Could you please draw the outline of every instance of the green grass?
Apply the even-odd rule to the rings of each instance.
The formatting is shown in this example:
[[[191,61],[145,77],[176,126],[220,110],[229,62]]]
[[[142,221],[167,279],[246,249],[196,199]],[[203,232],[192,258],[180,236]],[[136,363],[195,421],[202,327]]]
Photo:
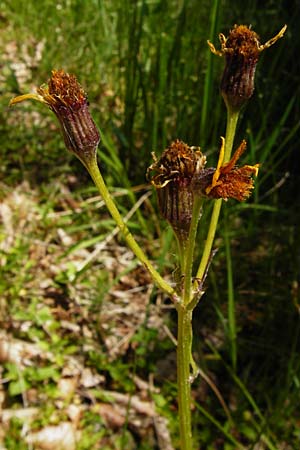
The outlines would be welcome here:
[[[7,106],[12,96],[30,91],[48,80],[52,68],[62,68],[75,74],[88,93],[93,116],[103,132],[99,156],[104,175],[125,216],[146,190],[145,171],[151,160],[151,150],[159,154],[171,140],[178,137],[193,145],[199,145],[208,156],[208,167],[215,164],[220,138],[225,128],[225,110],[218,92],[222,61],[209,53],[206,43],[207,38],[218,45],[218,31],[226,33],[234,23],[252,24],[264,43],[287,22],[288,30],[285,38],[263,54],[258,66],[255,93],[241,117],[234,148],[245,137],[249,144],[243,163],[262,163],[253,198],[246,204],[228,203],[215,244],[219,250],[212,263],[206,293],[197,309],[194,321],[195,358],[217,386],[231,411],[235,426],[231,428],[217,398],[201,379],[196,381],[193,391],[195,406],[193,413],[194,432],[203,449],[223,448],[228,450],[237,448],[236,441],[250,449],[259,443],[267,448],[297,448],[299,440],[299,290],[299,97],[298,36],[299,6],[268,0],[262,8],[258,1],[232,2],[156,1],[65,1],[58,3],[12,0],[1,2],[0,151],[0,199],[5,206],[0,237],[0,295],[1,329],[15,338],[38,345],[45,352],[51,351],[54,360],[37,358],[21,374],[17,365],[6,361],[3,368],[5,408],[44,407],[50,399],[59,400],[56,384],[70,355],[105,378],[104,385],[94,390],[99,393],[103,389],[135,394],[131,375],[136,374],[145,380],[154,372],[154,383],[162,390],[152,395],[159,411],[168,418],[174,444],[179,445],[171,341],[162,332],[162,321],[148,327],[146,319],[130,338],[128,348],[112,362],[109,357],[101,315],[111,295],[135,288],[134,280],[144,287],[149,283],[137,269],[135,260],[127,256],[121,238],[114,238],[83,270],[80,265],[113,230],[114,226],[82,166],[65,150],[57,125],[50,112],[29,102],[11,110]],[[166,276],[171,277],[176,264],[172,234],[157,212],[156,201],[153,195],[129,220],[129,226]],[[84,409],[79,428],[83,431],[79,448],[98,448],[100,442],[107,448],[156,448],[157,442],[150,432],[141,437],[129,421],[115,431],[101,422],[85,392],[79,397]],[[22,425],[15,418],[5,433],[5,447],[10,448],[27,448],[22,438]],[[155,301],[165,302],[157,292],[150,289],[146,317],[152,317]],[[161,314],[175,335],[174,315],[167,309]],[[64,410],[58,418],[48,409],[43,424],[63,420]],[[204,227],[199,230],[199,243],[206,235]],[[71,330],[65,329],[66,321],[78,326]],[[209,214],[206,207],[203,222],[207,222]],[[119,330],[114,321],[107,326]]]

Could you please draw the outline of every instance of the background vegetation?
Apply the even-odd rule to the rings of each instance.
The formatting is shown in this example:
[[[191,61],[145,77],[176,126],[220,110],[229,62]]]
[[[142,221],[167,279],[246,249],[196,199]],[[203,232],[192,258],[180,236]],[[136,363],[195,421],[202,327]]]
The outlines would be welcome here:
[[[11,0],[0,3],[0,93],[0,139],[1,143],[0,192],[2,225],[0,231],[0,359],[2,363],[0,397],[1,418],[0,435],[3,448],[44,448],[45,438],[37,433],[47,430],[58,436],[62,428],[69,441],[46,448],[159,449],[178,448],[176,408],[175,348],[171,338],[176,329],[175,316],[167,300],[157,291],[119,238],[89,178],[78,161],[66,152],[54,116],[41,105],[25,103],[9,111],[7,104],[13,96],[31,91],[48,79],[53,68],[75,73],[88,93],[93,115],[103,134],[99,154],[103,174],[128,219],[130,227],[166,277],[171,277],[175,266],[173,236],[157,212],[155,197],[145,180],[145,172],[151,161],[151,150],[159,154],[172,139],[179,138],[192,145],[199,145],[208,156],[209,165],[214,165],[225,125],[225,110],[218,88],[223,61],[211,55],[205,42],[208,38],[217,45],[218,32],[227,33],[234,23],[251,24],[263,42],[274,36],[286,22],[288,29],[284,39],[263,54],[258,66],[255,94],[241,117],[236,145],[245,137],[248,142],[247,163],[262,163],[253,198],[244,205],[228,201],[226,218],[221,221],[217,242],[218,252],[212,263],[204,297],[194,317],[195,356],[204,374],[193,385],[194,408],[193,417],[195,437],[202,449],[237,449],[237,441],[247,449],[298,449],[300,440],[299,277],[300,262],[299,211],[299,25],[300,11],[298,1],[174,0],[74,0],[54,1]],[[230,328],[236,325],[237,342],[230,340]],[[237,365],[231,362],[237,344]],[[228,310],[228,297],[234,307]],[[142,206],[136,209],[138,198]]]

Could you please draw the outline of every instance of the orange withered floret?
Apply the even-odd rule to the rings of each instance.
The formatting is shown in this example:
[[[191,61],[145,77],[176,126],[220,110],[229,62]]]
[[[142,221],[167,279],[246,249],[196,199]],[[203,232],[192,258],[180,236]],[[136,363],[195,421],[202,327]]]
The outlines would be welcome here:
[[[153,153],[154,162],[148,169],[147,175],[157,192],[159,207],[163,216],[170,224],[180,240],[187,239],[191,221],[195,196],[199,196],[214,199],[224,199],[233,198],[239,201],[245,201],[251,193],[254,186],[253,177],[258,174],[259,164],[239,167],[235,164],[247,147],[244,140],[228,163],[223,165],[225,144],[225,140],[222,136],[222,143],[217,168],[205,168],[206,158],[198,148],[190,147],[182,141],[176,140],[165,150],[158,160]]]
[[[11,100],[10,106],[28,99],[33,99],[45,104],[54,112],[58,119],[61,126],[62,132],[67,149],[71,151],[85,164],[91,159],[95,157],[98,144],[100,140],[100,134],[89,112],[87,97],[83,89],[77,80],[75,76],[67,73],[62,70],[53,70],[52,75],[47,85],[43,85],[37,89],[37,94],[27,94],[19,96]]]
[[[219,56],[225,56],[226,62],[221,82],[221,92],[226,103],[230,108],[239,109],[252,96],[254,89],[254,81],[256,66],[261,52],[272,45],[285,34],[286,25],[282,28],[278,34],[264,44],[260,44],[259,36],[247,26],[243,25],[235,25],[227,38],[222,34],[218,35],[221,45],[221,50],[216,50],[213,44],[208,41],[208,45],[213,53]]]
[[[233,198],[239,201],[245,201],[250,195],[254,186],[252,175],[257,176],[259,168],[259,164],[255,164],[254,166],[247,165],[237,168],[236,163],[246,148],[246,141],[242,141],[241,145],[238,148],[229,162],[223,165],[222,166],[224,155],[224,147],[225,141],[222,137],[222,145],[217,168],[214,173],[211,183],[205,190],[208,197],[217,199],[222,198],[226,200],[229,198]]]

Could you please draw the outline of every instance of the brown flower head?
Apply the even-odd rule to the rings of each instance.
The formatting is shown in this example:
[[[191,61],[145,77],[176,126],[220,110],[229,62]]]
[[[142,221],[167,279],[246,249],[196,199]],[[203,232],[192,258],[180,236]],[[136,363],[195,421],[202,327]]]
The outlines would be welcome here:
[[[221,45],[221,50],[216,50],[213,44],[208,41],[208,45],[213,53],[219,56],[225,56],[226,62],[221,82],[221,91],[226,104],[233,109],[240,109],[252,95],[254,91],[254,81],[256,66],[261,52],[272,45],[284,35],[287,25],[284,26],[277,35],[261,46],[258,35],[248,27],[244,25],[235,25],[227,38],[222,34],[218,35]]]
[[[153,153],[154,162],[149,168],[147,174],[151,182],[157,191],[159,207],[163,216],[170,224],[180,240],[185,240],[188,235],[192,215],[194,194],[193,185],[193,178],[202,172],[206,162],[206,157],[201,153],[200,148],[190,147],[182,141],[176,140],[164,151],[160,159],[157,159]],[[149,176],[152,171],[153,173],[152,177]]]
[[[75,76],[64,72],[63,70],[53,70],[52,75],[47,85],[43,85],[37,89],[37,94],[27,94],[19,96],[11,100],[10,106],[28,99],[33,99],[45,104],[54,112],[58,119],[61,127],[66,147],[72,152],[85,164],[91,159],[95,158],[96,152],[100,139],[100,134],[89,112],[87,97],[83,89],[78,82]]]
[[[216,199],[221,198],[226,200],[229,198],[233,198],[239,201],[245,201],[250,195],[254,186],[252,176],[257,176],[259,168],[259,163],[253,166],[247,165],[237,168],[236,163],[245,150],[246,148],[246,141],[242,141],[241,145],[238,148],[229,162],[223,165],[222,165],[224,157],[224,138],[222,138],[222,144],[218,164],[212,178],[211,184],[205,188],[205,192],[208,197]]]
[[[217,168],[205,168],[206,156],[202,154],[199,148],[191,147],[179,140],[174,141],[163,153],[159,159],[153,154],[154,162],[148,169],[147,176],[157,191],[159,207],[164,218],[169,222],[180,241],[184,241],[188,236],[192,216],[194,197],[199,196],[212,199],[224,199],[233,198],[239,201],[244,201],[249,197],[254,186],[252,177],[258,175],[259,163],[253,166],[247,165],[237,168],[236,163],[246,148],[246,142],[243,141],[228,163],[223,165],[225,144],[225,140],[222,136],[222,143]]]

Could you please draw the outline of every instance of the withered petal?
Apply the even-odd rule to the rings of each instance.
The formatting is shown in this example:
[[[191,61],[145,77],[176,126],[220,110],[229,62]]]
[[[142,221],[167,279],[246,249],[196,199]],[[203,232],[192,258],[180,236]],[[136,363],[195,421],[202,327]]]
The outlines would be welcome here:
[[[229,172],[221,173],[217,183],[209,192],[209,197],[217,199],[222,198],[226,200],[230,197],[239,201],[243,201],[247,199],[250,195],[254,187],[254,183],[252,175],[257,175],[259,165],[258,164],[254,166],[244,166],[239,168],[235,168]]]

